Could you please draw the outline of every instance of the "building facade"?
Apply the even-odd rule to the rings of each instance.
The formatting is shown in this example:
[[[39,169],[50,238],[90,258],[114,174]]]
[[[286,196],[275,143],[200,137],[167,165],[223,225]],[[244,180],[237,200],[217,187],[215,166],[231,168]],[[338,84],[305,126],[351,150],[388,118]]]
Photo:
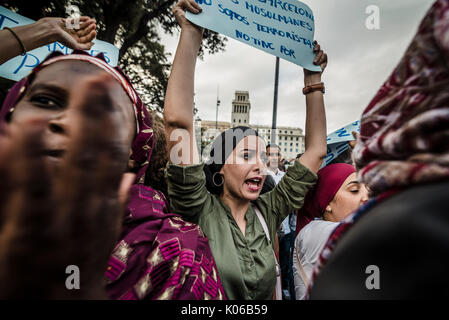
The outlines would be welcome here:
[[[302,128],[286,127],[279,127],[274,130],[276,130],[276,143],[280,148],[282,158],[289,161],[296,158],[297,154],[304,153],[305,147],[305,141]],[[271,144],[271,138],[272,130],[271,126],[261,125],[251,125],[250,127],[254,128],[267,144]]]
[[[271,126],[265,125],[254,125],[250,124],[250,115],[251,105],[248,91],[235,91],[235,98],[232,102],[231,122],[200,121],[196,122],[195,125],[197,134],[201,131],[201,139],[196,138],[198,142],[201,141],[200,153],[202,153],[204,161],[210,149],[210,145],[220,133],[232,127],[241,126],[248,126],[257,131],[260,136],[264,139],[267,144],[271,144],[271,136],[272,130]],[[280,148],[282,158],[289,161],[296,158],[297,155],[304,152],[305,148],[305,141],[302,129],[293,127],[279,127],[276,129],[276,143]]]
[[[232,127],[241,126],[249,126],[250,120],[250,112],[251,106],[249,98],[249,91],[235,91],[235,98],[232,102],[231,125]]]
[[[217,136],[221,134],[221,132],[225,131],[231,127],[229,122],[218,121],[218,122],[206,120],[195,121],[195,125],[196,139],[199,153],[202,157],[203,161],[207,161],[210,150],[210,146]]]

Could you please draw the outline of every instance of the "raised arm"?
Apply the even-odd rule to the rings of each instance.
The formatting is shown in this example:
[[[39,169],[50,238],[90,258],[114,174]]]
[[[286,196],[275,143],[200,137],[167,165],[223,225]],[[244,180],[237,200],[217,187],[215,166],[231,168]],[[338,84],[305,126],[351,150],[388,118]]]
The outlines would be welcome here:
[[[168,144],[168,149],[170,162],[179,165],[189,165],[199,163],[200,159],[198,153],[194,131],[193,118],[194,100],[194,76],[197,57],[202,40],[202,36],[203,30],[189,22],[185,16],[185,11],[188,10],[193,13],[197,13],[201,12],[201,7],[193,0],[181,0],[174,7],[173,12],[177,20],[181,27],[181,33],[171,72],[168,83],[164,107],[164,119],[166,139]]]
[[[87,50],[93,45],[92,41],[96,35],[96,25],[95,20],[85,16],[79,18],[79,29],[68,29],[66,23],[66,19],[62,18],[43,18],[33,23],[28,25],[11,28],[11,30],[4,29],[0,31],[0,42],[2,46],[2,50],[0,50],[0,64],[25,52],[57,41],[72,49]]]
[[[305,153],[299,158],[299,162],[315,173],[319,170],[322,162],[326,155],[327,150],[326,143],[326,120],[323,95],[322,91],[317,90],[310,93],[306,94],[306,114],[305,137]],[[312,72],[304,69],[304,82],[305,86],[308,86],[321,83],[321,78],[322,72]],[[313,51],[317,54],[313,64],[320,65],[323,71],[327,65],[327,54],[320,50],[320,46],[316,43]]]

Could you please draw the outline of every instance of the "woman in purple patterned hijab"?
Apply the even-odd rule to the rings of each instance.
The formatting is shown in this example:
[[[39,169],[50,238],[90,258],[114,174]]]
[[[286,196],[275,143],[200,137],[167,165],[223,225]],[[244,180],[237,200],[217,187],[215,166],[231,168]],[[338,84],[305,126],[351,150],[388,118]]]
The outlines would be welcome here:
[[[50,119],[48,123],[55,122],[50,131],[63,126],[63,121],[52,115],[54,110],[59,110],[57,99],[51,99],[43,95],[34,97],[34,106],[20,104],[29,94],[30,88],[38,73],[49,66],[62,66],[64,61],[66,69],[82,73],[94,72],[100,69],[116,80],[131,101],[133,112],[123,109],[123,116],[132,120],[132,126],[123,126],[137,129],[129,135],[133,135],[131,148],[130,162],[136,175],[135,183],[131,187],[120,238],[111,255],[106,271],[108,296],[113,299],[225,299],[224,292],[207,239],[197,225],[185,222],[178,215],[169,213],[168,203],[163,193],[151,187],[157,181],[152,181],[154,166],[149,165],[155,144],[155,134],[151,115],[126,77],[119,68],[112,68],[107,64],[102,56],[91,57],[80,50],[68,55],[57,53],[52,54],[26,77],[13,86],[3,104],[0,114],[0,121],[13,122],[27,117],[29,112],[38,112]],[[56,88],[59,82],[68,84],[72,81],[71,74],[61,73],[61,77],[55,76],[49,80]],[[60,157],[57,147],[53,147],[48,156],[52,159]],[[59,146],[65,144],[54,138],[50,144]],[[167,152],[163,149],[156,152]],[[120,96],[112,96],[119,100]]]

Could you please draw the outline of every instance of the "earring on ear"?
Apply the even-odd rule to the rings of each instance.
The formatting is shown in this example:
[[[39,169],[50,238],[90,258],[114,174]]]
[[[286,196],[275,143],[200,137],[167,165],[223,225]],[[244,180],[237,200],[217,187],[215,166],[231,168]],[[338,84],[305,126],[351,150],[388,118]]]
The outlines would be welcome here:
[[[13,113],[15,109],[15,107],[12,107],[8,112],[5,117],[5,119],[8,123],[10,121]]]
[[[224,182],[224,178],[223,177],[219,172],[215,172],[212,177],[212,181],[215,186],[218,187],[222,186]],[[218,173],[219,177],[220,175],[221,181],[220,183],[216,183],[215,178]]]

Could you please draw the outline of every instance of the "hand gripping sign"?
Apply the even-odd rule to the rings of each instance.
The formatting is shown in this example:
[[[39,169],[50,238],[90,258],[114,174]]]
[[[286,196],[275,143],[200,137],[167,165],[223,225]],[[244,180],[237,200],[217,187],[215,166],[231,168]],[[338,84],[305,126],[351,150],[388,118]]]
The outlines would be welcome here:
[[[360,121],[356,121],[351,123],[344,127],[332,133],[327,136],[327,154],[323,162],[322,167],[327,165],[333,160],[349,148],[348,142],[354,140],[352,132],[360,132]]]
[[[312,10],[306,5],[296,0],[195,0],[203,9],[201,13],[197,14],[186,13],[187,19],[197,25],[217,32],[259,49],[312,71],[321,71],[320,67],[313,64],[314,56],[313,50],[314,28],[314,18]]]
[[[47,57],[51,53],[55,51],[60,51],[66,54],[74,51],[57,42],[56,42],[27,52],[24,56],[19,55],[0,65],[0,76],[12,80],[17,81],[27,76],[30,71]],[[113,67],[117,66],[119,50],[112,44],[99,40],[95,40],[95,42],[91,49],[87,52],[91,55],[96,55],[103,51],[106,61]],[[34,22],[33,20],[22,16],[9,10],[4,7],[0,6],[0,29],[7,27],[13,28],[14,27],[30,24]]]

